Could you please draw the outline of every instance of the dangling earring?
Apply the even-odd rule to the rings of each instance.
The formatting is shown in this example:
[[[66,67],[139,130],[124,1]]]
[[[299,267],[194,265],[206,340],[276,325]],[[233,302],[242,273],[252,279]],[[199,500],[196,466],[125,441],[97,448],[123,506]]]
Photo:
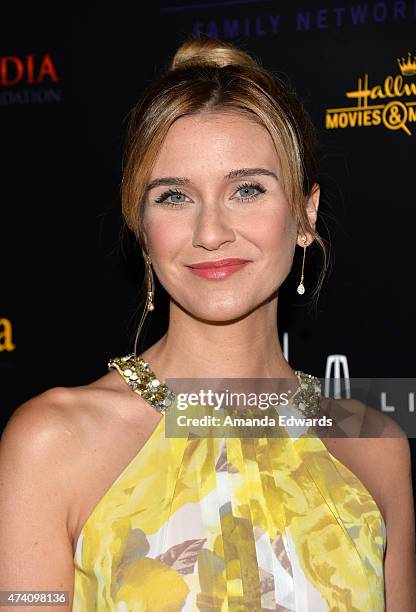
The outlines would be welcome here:
[[[154,280],[153,273],[151,265],[151,258],[149,255],[145,255],[146,272],[145,272],[147,280],[147,295],[146,304],[136,333],[134,345],[134,355],[137,356],[137,344],[140,333],[146,317],[149,311],[153,311],[155,309],[154,300]]]
[[[305,235],[303,238],[303,245],[304,251],[303,256],[302,269],[300,282],[297,288],[297,292],[301,295],[305,293],[305,288],[303,284],[304,276],[304,268],[305,258],[306,252],[307,238]]]
[[[146,307],[148,311],[153,311],[155,308],[153,298],[154,300],[154,281],[152,269],[151,264],[151,260],[150,256],[146,256],[147,278],[147,298]]]

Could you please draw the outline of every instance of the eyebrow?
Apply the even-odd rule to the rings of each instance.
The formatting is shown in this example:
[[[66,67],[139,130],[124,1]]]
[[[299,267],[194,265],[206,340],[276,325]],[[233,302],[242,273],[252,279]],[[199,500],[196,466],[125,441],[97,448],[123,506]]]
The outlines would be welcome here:
[[[265,168],[242,168],[240,169],[233,170],[223,177],[226,179],[231,180],[233,179],[243,177],[260,175],[271,176],[278,180],[278,176],[273,172]],[[185,185],[191,183],[190,178],[178,177],[161,177],[153,180],[147,185],[146,190],[147,192],[156,187],[170,185]]]

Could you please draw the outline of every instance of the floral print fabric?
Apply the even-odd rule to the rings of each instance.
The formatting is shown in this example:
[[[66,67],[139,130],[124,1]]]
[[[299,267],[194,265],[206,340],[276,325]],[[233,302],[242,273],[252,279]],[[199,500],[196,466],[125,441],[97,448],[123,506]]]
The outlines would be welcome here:
[[[123,471],[97,505],[83,527],[76,547],[73,612],[166,612],[170,611],[235,612],[280,611],[312,612],[331,611],[344,612],[381,611],[385,610],[383,561],[386,544],[386,526],[375,500],[357,477],[330,453],[318,437],[289,435],[276,438],[166,438],[163,417],[144,446]],[[286,412],[296,414],[296,409],[289,404]]]

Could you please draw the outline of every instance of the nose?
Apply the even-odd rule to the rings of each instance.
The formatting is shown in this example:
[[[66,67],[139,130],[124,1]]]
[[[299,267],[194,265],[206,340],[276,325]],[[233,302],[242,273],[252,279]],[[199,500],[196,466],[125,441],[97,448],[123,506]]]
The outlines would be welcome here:
[[[226,243],[235,241],[235,233],[226,214],[219,206],[212,206],[208,207],[202,206],[196,218],[193,234],[193,239],[192,244],[196,247],[200,246],[208,250],[216,250]]]

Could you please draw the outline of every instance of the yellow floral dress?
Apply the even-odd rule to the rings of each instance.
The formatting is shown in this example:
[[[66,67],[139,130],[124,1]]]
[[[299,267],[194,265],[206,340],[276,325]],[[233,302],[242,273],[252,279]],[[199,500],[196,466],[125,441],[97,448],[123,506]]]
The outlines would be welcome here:
[[[75,556],[74,612],[166,612],[170,611],[237,612],[285,611],[308,612],[377,612],[385,610],[383,561],[386,544],[386,526],[375,500],[360,480],[328,451],[319,437],[296,435],[256,438],[166,437],[163,417],[144,445],[97,504],[84,525],[78,539]],[[128,356],[110,361],[112,367],[133,377],[129,384],[135,390],[138,370],[121,368],[122,360],[130,364]],[[296,407],[289,404],[285,409],[299,416]]]

